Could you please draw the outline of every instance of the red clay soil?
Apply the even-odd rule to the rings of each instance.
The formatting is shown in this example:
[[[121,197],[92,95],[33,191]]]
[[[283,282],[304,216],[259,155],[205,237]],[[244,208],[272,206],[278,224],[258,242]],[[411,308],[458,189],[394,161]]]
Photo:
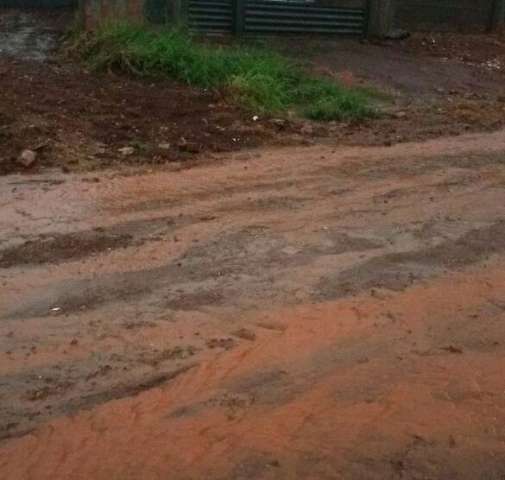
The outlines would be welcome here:
[[[353,479],[416,478],[445,479],[502,478],[505,471],[505,450],[503,439],[505,420],[503,340],[505,265],[502,261],[491,268],[443,278],[383,300],[367,296],[342,301],[267,312],[247,319],[271,326],[260,328],[258,339],[190,370],[164,386],[132,398],[116,401],[75,417],[58,420],[21,439],[5,444],[1,452],[2,471],[8,479],[163,479]]]
[[[504,391],[505,345],[505,131],[387,147],[349,148],[314,147],[262,150],[247,160],[224,156],[220,163],[177,172],[160,171],[128,177],[109,171],[96,181],[93,175],[51,173],[3,176],[0,180],[2,215],[0,219],[0,355],[2,440],[0,444],[0,477],[11,480],[204,479],[501,479],[505,473],[505,402]]]
[[[33,44],[20,56],[0,57],[0,172],[0,222],[0,479],[17,480],[337,480],[462,480],[505,479],[505,131],[446,136],[497,129],[504,123],[503,72],[477,62],[421,51],[413,39],[401,45],[362,45],[355,42],[313,52],[327,74],[353,82],[390,86],[393,94],[391,113],[360,125],[320,124],[252,117],[227,103],[218,93],[198,91],[168,82],[150,82],[91,74],[64,61],[25,58]],[[38,151],[36,166],[26,170],[14,161],[24,147]],[[38,34],[31,19],[10,17],[9,25],[21,25],[28,39]],[[312,143],[316,146],[265,147],[269,144]],[[135,170],[123,168],[123,164],[150,166]],[[118,150],[133,146],[131,156]]]

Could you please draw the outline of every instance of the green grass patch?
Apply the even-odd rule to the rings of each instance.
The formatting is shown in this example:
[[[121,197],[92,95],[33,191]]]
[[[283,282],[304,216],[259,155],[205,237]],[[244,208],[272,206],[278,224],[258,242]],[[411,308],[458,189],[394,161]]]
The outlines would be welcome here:
[[[199,42],[183,31],[172,29],[156,30],[128,24],[114,24],[103,27],[95,33],[80,38],[74,47],[95,70],[120,70],[140,76],[155,77],[166,76],[196,87],[221,90],[238,103],[256,113],[279,113],[292,110],[316,120],[358,120],[375,115],[370,96],[363,90],[346,88],[328,79],[310,76],[293,62],[270,49],[237,44],[226,46]]]

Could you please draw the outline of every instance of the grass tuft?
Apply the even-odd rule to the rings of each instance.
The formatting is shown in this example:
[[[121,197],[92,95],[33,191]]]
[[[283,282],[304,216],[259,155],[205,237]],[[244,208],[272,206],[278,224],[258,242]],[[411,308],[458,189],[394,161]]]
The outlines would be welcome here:
[[[174,29],[155,30],[123,23],[118,23],[102,27],[96,32],[78,40],[75,47],[93,69],[123,71],[139,76],[155,77],[167,76],[192,86],[223,91],[239,104],[257,113],[281,113],[287,110],[294,110],[314,120],[358,120],[375,115],[370,96],[364,91],[344,87],[327,79],[310,76],[288,59],[268,49],[241,45],[223,46],[199,43],[182,31]]]

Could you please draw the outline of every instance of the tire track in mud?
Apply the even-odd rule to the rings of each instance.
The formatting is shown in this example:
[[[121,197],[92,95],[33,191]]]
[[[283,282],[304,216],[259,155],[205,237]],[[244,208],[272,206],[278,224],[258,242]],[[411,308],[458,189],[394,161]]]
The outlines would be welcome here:
[[[488,428],[505,417],[505,403],[498,397],[503,361],[496,362],[505,345],[493,345],[503,337],[503,310],[499,314],[490,300],[503,297],[503,261],[493,267],[437,279],[429,285],[393,295],[388,301],[364,296],[355,299],[265,313],[263,317],[286,324],[285,332],[262,338],[256,345],[231,351],[183,375],[166,387],[106,405],[68,420],[63,419],[31,436],[10,442],[0,449],[0,464],[7,474],[19,475],[32,469],[38,479],[65,477],[79,464],[79,478],[104,478],[112,472],[157,479],[166,474],[174,478],[291,478],[293,474],[300,478],[335,478],[378,478],[397,475],[400,469],[405,479],[431,474],[433,478],[445,478],[450,474],[468,480],[480,471],[496,479],[502,472],[500,433],[490,434]],[[487,322],[489,350],[475,349],[474,333],[461,335],[456,345],[462,353],[456,354],[446,350],[447,342],[454,341],[451,331],[461,328],[461,311],[469,323],[478,315]],[[61,462],[53,462],[61,448],[67,452]],[[105,446],[112,441],[116,447],[112,456]],[[136,463],[124,462],[135,451]],[[101,427],[88,429],[90,422]],[[151,465],[146,476],[144,465]]]
[[[7,202],[1,238],[12,262],[0,270],[0,281],[7,294],[1,298],[0,353],[7,360],[1,368],[0,382],[6,387],[2,414],[10,436],[25,432],[52,418],[90,407],[90,419],[99,411],[124,407],[110,399],[127,396],[179,369],[200,365],[170,382],[124,402],[135,401],[135,426],[151,418],[138,413],[147,398],[160,426],[152,425],[154,438],[173,441],[182,451],[169,452],[146,434],[136,443],[162,449],[165,463],[153,470],[167,476],[166,465],[173,466],[173,478],[231,478],[355,478],[376,470],[385,475],[428,475],[427,466],[415,456],[426,451],[445,475],[437,456],[448,453],[425,432],[406,438],[395,429],[395,441],[381,449],[366,434],[388,437],[382,419],[403,396],[415,401],[409,382],[434,370],[438,396],[461,400],[466,415],[478,415],[485,424],[492,417],[474,411],[469,398],[489,406],[463,367],[468,360],[480,372],[489,369],[489,391],[497,393],[494,360],[501,347],[502,294],[499,281],[491,278],[485,301],[486,274],[503,260],[505,173],[501,153],[505,149],[504,134],[447,140],[448,157],[441,141],[389,149],[348,149],[334,153],[322,148],[268,152],[245,165],[234,163],[176,173],[159,172],[133,177],[109,177],[107,182],[79,184],[79,178],[51,184],[41,193],[34,184],[20,184]],[[104,459],[104,469],[84,463],[83,478],[99,478],[119,469],[116,460],[135,457],[119,438],[117,458]],[[354,432],[350,444],[324,427],[318,417],[338,418],[334,431]],[[467,430],[493,452],[498,452],[497,443],[484,441],[473,423]],[[460,308],[456,311],[437,296],[436,283]],[[338,411],[361,419],[361,434]],[[464,379],[464,385],[444,385],[447,375]],[[463,281],[462,290],[452,291],[451,274]],[[467,445],[467,457],[482,466],[473,447]],[[430,404],[430,385],[422,385],[423,402]],[[77,444],[59,445],[72,459]],[[40,233],[40,217],[56,219]],[[413,319],[427,313],[422,333]],[[458,453],[455,471],[459,473],[467,461]],[[3,458],[0,469],[21,469]],[[74,467],[62,467],[60,478],[69,478]],[[392,395],[387,386],[398,381],[400,393]],[[376,452],[371,456],[356,446],[361,442]],[[44,479],[44,467],[32,464],[34,471]],[[490,460],[488,472],[498,471],[497,463]],[[0,185],[0,192],[10,192],[12,187]],[[476,293],[466,285],[475,280]],[[416,471],[409,461],[422,463]],[[31,435],[18,441],[33,442]],[[84,446],[94,442],[81,437]],[[392,307],[400,301],[400,313]]]
[[[334,277],[328,277],[321,279],[315,290],[315,298],[322,300],[328,300],[373,289],[402,290],[411,286],[416,282],[485,260],[496,254],[502,254],[505,250],[505,220],[501,220],[487,227],[471,231],[454,240],[449,240],[435,246],[413,251],[387,254],[382,256],[375,257]]]
[[[325,256],[381,250],[383,243],[359,237],[355,238],[342,234],[334,236],[335,240],[331,246],[309,246],[294,255],[283,253],[290,246],[284,239],[270,235],[258,237],[249,229],[238,233],[225,234],[209,243],[190,248],[184,255],[165,267],[135,272],[127,272],[89,280],[65,281],[64,288],[56,286],[58,293],[47,298],[37,298],[33,304],[26,302],[20,310],[8,312],[4,318],[19,318],[40,317],[52,315],[51,307],[56,305],[68,314],[81,311],[83,305],[89,308],[98,308],[103,304],[127,298],[131,301],[153,293],[157,290],[170,291],[191,283],[191,290],[173,295],[165,294],[163,305],[176,310],[228,303],[233,293],[233,277],[247,275],[250,279],[242,278],[251,290],[266,281],[274,269],[283,269],[285,275],[290,275],[293,267],[302,267]],[[360,293],[372,289],[402,290],[421,280],[484,260],[494,254],[501,254],[505,249],[505,221],[498,221],[488,227],[470,231],[462,236],[428,248],[398,253],[390,253],[374,256],[363,263],[335,275],[321,278],[316,285],[307,285],[316,300],[327,300]],[[253,251],[257,261],[251,266],[252,257],[248,250]]]

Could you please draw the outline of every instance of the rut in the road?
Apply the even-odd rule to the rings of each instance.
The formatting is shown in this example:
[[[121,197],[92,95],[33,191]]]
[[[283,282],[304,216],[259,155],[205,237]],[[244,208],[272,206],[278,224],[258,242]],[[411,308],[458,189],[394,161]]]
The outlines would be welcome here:
[[[505,181],[505,132],[385,148],[332,149],[325,147],[265,151],[245,161],[234,159],[177,173],[161,170],[133,176],[109,175],[105,181],[81,181],[89,176],[52,175],[0,179],[2,214],[0,221],[0,356],[2,438],[0,467],[12,478],[71,478],[78,464],[83,478],[110,478],[111,472],[139,476],[141,465],[153,465],[146,478],[281,478],[346,478],[392,478],[401,470],[404,477],[470,478],[479,472],[492,477],[499,472],[500,432],[491,434],[495,420],[505,418],[499,396],[502,372],[504,227]],[[102,456],[113,442],[115,455]],[[33,428],[35,433],[14,439]]]

